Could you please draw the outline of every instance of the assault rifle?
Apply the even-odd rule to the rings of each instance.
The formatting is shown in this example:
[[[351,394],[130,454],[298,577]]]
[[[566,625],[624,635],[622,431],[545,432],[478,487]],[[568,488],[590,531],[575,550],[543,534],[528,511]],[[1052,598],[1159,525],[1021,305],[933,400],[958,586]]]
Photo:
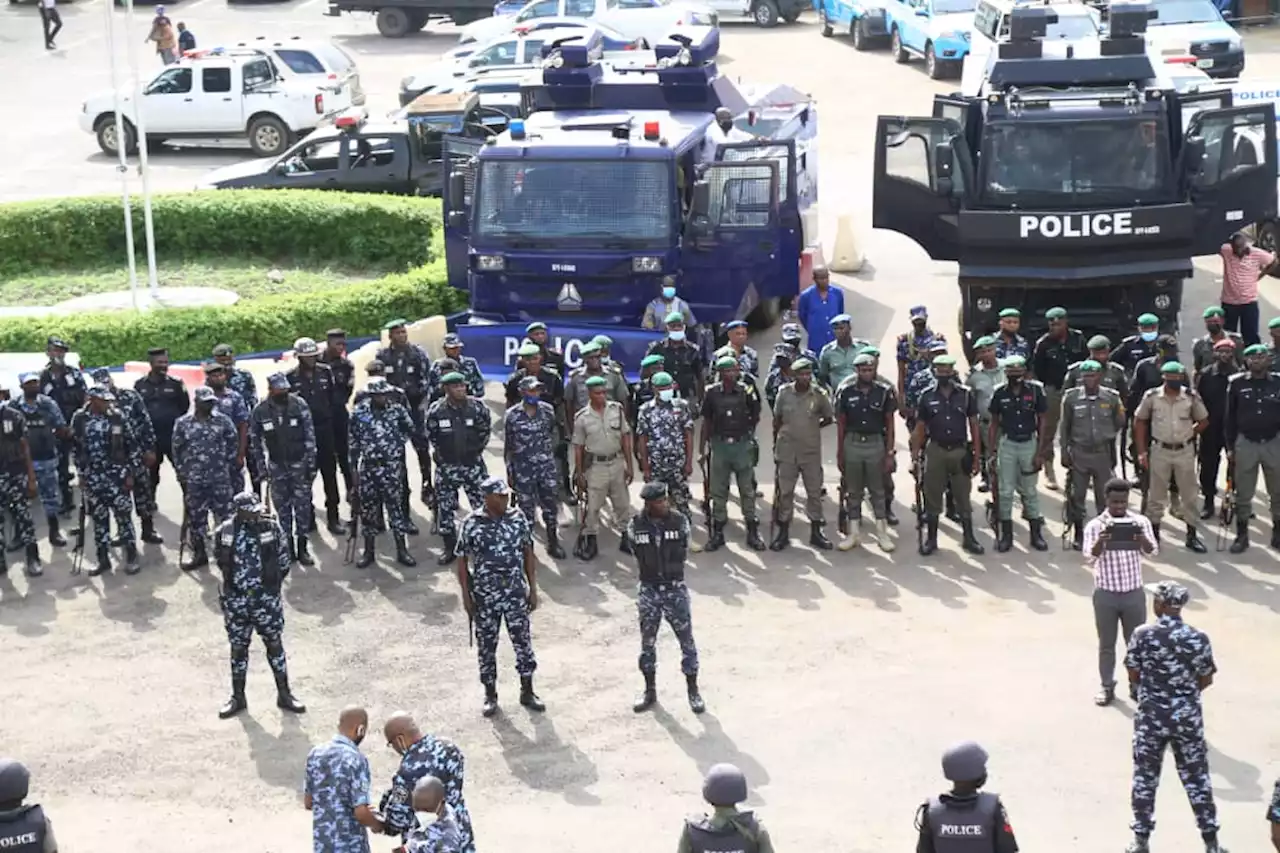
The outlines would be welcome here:
[[[997,537],[999,537],[999,508],[1000,498],[998,461],[996,452],[992,452],[987,457],[986,462],[990,496],[986,503],[986,517],[988,524]]]
[[[190,518],[186,500],[184,494],[183,505],[183,514],[180,528],[179,539],[179,566],[181,567],[185,560],[186,552],[189,543],[190,525]]]
[[[353,478],[352,487],[349,491],[348,498],[352,511],[352,518],[348,533],[344,557],[344,564],[349,565],[355,561],[358,548],[358,534],[359,520],[361,513],[358,489],[358,473],[353,470]]]
[[[87,524],[87,495],[85,490],[82,486],[78,515],[78,526],[76,531],[71,572],[72,575],[79,575],[83,568],[84,553]]]
[[[775,460],[775,473],[769,534],[769,545],[774,541],[777,527],[779,523],[780,486],[779,477],[779,465]]]
[[[587,517],[588,499],[585,477],[585,470],[571,479],[572,493],[577,501],[578,515],[578,531],[574,547],[572,552],[575,557],[582,559],[586,542],[585,523]],[[589,459],[589,454],[583,457]]]
[[[702,509],[709,533],[712,527],[712,514],[710,494],[710,487],[711,471],[709,454],[704,452],[699,461],[700,469],[702,476]]]
[[[1226,489],[1222,499],[1219,511],[1219,528],[1217,540],[1217,551],[1225,550],[1232,526],[1236,519],[1237,503],[1235,480],[1235,462],[1229,460],[1226,471]]]
[[[839,501],[837,528],[839,533],[843,536],[848,536],[850,518],[848,510],[848,495],[843,475],[838,488],[838,503]]]
[[[917,454],[912,467],[912,473],[914,480],[914,491],[917,537],[918,547],[923,546],[926,535],[926,511],[923,481],[926,473],[926,456],[923,446]]]
[[[1061,541],[1063,551],[1075,550],[1075,542],[1074,535],[1079,529],[1082,520],[1076,518],[1074,510],[1075,498],[1075,487],[1074,466],[1067,464],[1065,470],[1064,497],[1061,514],[1063,525]]]

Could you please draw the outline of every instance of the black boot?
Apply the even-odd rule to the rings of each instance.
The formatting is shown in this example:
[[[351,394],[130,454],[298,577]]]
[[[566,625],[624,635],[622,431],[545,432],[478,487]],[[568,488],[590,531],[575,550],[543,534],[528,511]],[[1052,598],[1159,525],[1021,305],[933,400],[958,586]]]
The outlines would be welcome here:
[[[4,550],[0,550],[0,576],[6,576],[8,572],[8,566],[6,553]]]
[[[704,551],[709,552],[714,552],[725,545],[725,540],[723,530],[724,526],[724,522],[713,520],[711,524],[711,532],[708,541],[704,547]]]
[[[230,698],[221,707],[218,713],[219,719],[228,719],[247,709],[247,703],[245,695],[245,689],[246,677],[242,675],[232,677],[232,692]]]
[[[405,531],[407,535],[414,536],[420,535],[420,529],[411,521],[410,508],[408,497],[403,500],[402,509],[402,514],[405,520],[406,527]]]
[[[277,688],[277,708],[296,714],[305,713],[306,708],[291,692],[287,671],[275,672],[275,680]],[[272,654],[272,649],[268,648],[268,653]],[[275,646],[276,650],[280,651],[279,646]]]
[[[366,533],[363,537],[363,549],[356,563],[356,568],[363,569],[368,567],[375,561],[375,535]]]
[[[1200,514],[1201,520],[1207,520],[1213,518],[1215,511],[1215,499],[1213,495],[1209,494],[1204,497],[1203,509]]]
[[[535,712],[541,712],[545,711],[545,705],[536,694],[534,690],[532,676],[521,676],[521,689],[519,699],[519,704]]]
[[[821,521],[811,521],[811,534],[809,542],[811,546],[820,550],[831,550],[834,546],[832,542],[825,536],[824,529],[825,524]]]
[[[59,514],[64,517],[69,517],[74,509],[72,491],[69,485],[62,485],[61,490],[61,502]]]
[[[141,538],[144,543],[156,545],[163,544],[163,538],[156,532],[153,517],[149,515],[145,515],[141,517]]]
[[[125,552],[126,564],[124,572],[128,575],[135,575],[139,573],[141,567],[139,561],[137,548],[135,543],[131,541],[125,544]]]
[[[977,540],[974,533],[972,517],[970,516],[961,517],[960,523],[962,530],[962,549],[968,553],[975,555],[981,555],[985,553],[985,550]]]
[[[110,571],[111,567],[109,548],[106,546],[98,546],[96,553],[98,563],[96,567],[88,570],[87,575],[91,577],[101,575]]]
[[[1029,524],[1030,532],[1029,543],[1034,550],[1039,551],[1048,551],[1048,545],[1043,535],[1044,518],[1030,519]]]
[[[315,561],[310,554],[308,547],[309,543],[305,536],[298,536],[296,540],[296,547],[295,552],[297,561],[300,565],[309,567],[315,565]]]
[[[899,525],[899,520],[896,516],[892,503],[888,500],[886,503],[886,513],[885,518],[889,526],[896,527]]]
[[[437,565],[442,566],[446,566],[452,564],[456,558],[456,554],[455,550],[457,544],[455,535],[445,534],[443,537],[443,545],[441,555],[437,561]]]
[[[406,567],[415,567],[417,563],[416,559],[410,554],[407,545],[407,541],[404,534],[396,533],[393,537],[396,549],[396,558],[397,562]]]
[[[584,536],[581,551],[579,555],[582,560],[587,561],[593,560],[599,553],[597,536],[594,534],[588,534]]]
[[[748,521],[746,524],[746,543],[748,547],[757,552],[766,550],[767,546],[759,534],[759,523],[754,521]]]
[[[559,540],[558,530],[553,526],[547,528],[547,543],[546,548],[548,555],[552,558],[557,560],[566,558],[566,554]]]
[[[26,574],[30,577],[38,577],[42,575],[43,571],[39,556],[38,547],[35,543],[31,543],[25,546],[25,568]]]
[[[700,714],[704,712],[706,708],[705,703],[700,693],[696,674],[694,675],[686,675],[688,701],[691,709],[696,714]]]
[[[1201,539],[1196,528],[1192,523],[1188,523],[1185,544],[1189,551],[1198,554],[1202,554],[1207,553],[1207,547]]]
[[[919,549],[920,556],[928,556],[936,552],[938,546],[937,542],[938,520],[936,517],[930,516],[926,519],[926,533],[924,542],[920,544]]]
[[[1248,523],[1249,519],[1244,517],[1238,517],[1236,521],[1236,535],[1228,551],[1233,554],[1240,554],[1246,551],[1250,546]]]
[[[998,522],[999,530],[999,535],[996,545],[996,551],[1000,553],[1005,553],[1011,550],[1013,546],[1013,539],[1012,520],[1002,520]]]
[[[196,539],[192,542],[191,553],[189,559],[181,564],[180,568],[185,571],[192,571],[207,566],[209,562],[205,543],[203,539]]]
[[[51,545],[57,547],[66,547],[67,541],[62,535],[60,531],[60,523],[57,514],[50,514],[46,517],[48,529],[48,538]]]
[[[790,522],[778,522],[776,526],[776,533],[769,547],[771,551],[779,552],[786,549],[790,545],[789,532]]]
[[[339,515],[339,509],[335,506],[331,506],[327,508],[327,528],[330,533],[338,536],[345,535],[346,531],[346,527],[341,521]]]
[[[1273,526],[1270,545],[1274,549],[1280,549],[1280,519],[1273,519]]]
[[[1083,551],[1083,525],[1078,522],[1072,524],[1073,530],[1072,549],[1078,551]]]
[[[626,531],[624,531],[620,537],[619,546],[619,550],[623,553],[629,555],[634,555],[634,548]]]
[[[308,523],[299,527],[298,533],[304,534],[308,534],[316,531],[317,527],[316,518],[317,520],[317,513],[314,504],[312,504]],[[305,526],[305,530],[301,528]]]
[[[496,688],[496,684],[484,684],[484,700],[482,706],[482,716],[488,718],[493,716],[498,709],[498,698]]]
[[[644,673],[645,688],[643,692],[637,699],[633,706],[634,713],[641,713],[650,709],[657,702],[655,678],[655,673]]]

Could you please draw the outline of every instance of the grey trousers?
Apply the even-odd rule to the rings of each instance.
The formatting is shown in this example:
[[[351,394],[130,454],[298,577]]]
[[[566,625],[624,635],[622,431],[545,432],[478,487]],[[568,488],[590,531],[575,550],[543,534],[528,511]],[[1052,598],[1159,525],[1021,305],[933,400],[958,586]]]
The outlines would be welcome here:
[[[1118,593],[1095,588],[1092,599],[1099,645],[1099,673],[1102,686],[1115,688],[1116,647],[1119,628],[1122,632],[1126,646],[1134,630],[1145,622],[1147,617],[1146,597],[1143,587],[1123,593]]]

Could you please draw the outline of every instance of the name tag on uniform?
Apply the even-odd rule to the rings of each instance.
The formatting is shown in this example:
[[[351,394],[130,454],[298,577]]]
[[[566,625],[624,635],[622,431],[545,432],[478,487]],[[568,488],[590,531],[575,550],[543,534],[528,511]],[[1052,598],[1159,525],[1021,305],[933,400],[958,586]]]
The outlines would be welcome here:
[[[415,368],[412,366],[407,366],[405,371],[407,374],[411,374],[415,372]]]
[[[468,418],[464,420],[464,424],[469,427],[474,425],[474,419]]]
[[[67,386],[72,387],[76,384],[76,380],[74,376],[69,374],[65,376],[65,383]]]
[[[643,544],[645,545],[650,544],[651,539],[648,533],[644,534],[638,534],[635,538],[636,544]]]
[[[264,544],[272,542],[275,540],[275,534],[272,532],[264,532],[259,535],[259,541]]]
[[[173,394],[175,391],[175,389],[169,386],[167,386],[162,389],[162,393],[169,394]]]
[[[118,425],[112,425],[110,432],[114,435],[118,435],[122,433],[122,427]]]
[[[3,432],[7,434],[13,432],[13,423],[9,421],[3,421]]]
[[[223,533],[219,538],[221,544],[228,547],[233,545],[233,535],[230,533]]]
[[[731,408],[727,409],[725,413],[726,417],[732,417],[734,414],[734,410]]]
[[[680,531],[676,530],[670,530],[664,532],[663,538],[670,540],[679,540],[681,537]]]
[[[262,428],[264,432],[274,431],[275,425],[273,421],[267,421],[262,424]]]
[[[389,373],[394,373],[395,371],[395,366],[393,365],[388,365],[386,368],[386,372]]]
[[[295,427],[299,426],[299,422],[297,418],[291,418],[290,421],[290,426]]]
[[[54,385],[51,383],[49,383],[44,386],[44,393],[49,394],[54,390]]]
[[[446,420],[444,421],[432,421],[432,424],[443,431],[450,431],[452,427],[452,421]]]

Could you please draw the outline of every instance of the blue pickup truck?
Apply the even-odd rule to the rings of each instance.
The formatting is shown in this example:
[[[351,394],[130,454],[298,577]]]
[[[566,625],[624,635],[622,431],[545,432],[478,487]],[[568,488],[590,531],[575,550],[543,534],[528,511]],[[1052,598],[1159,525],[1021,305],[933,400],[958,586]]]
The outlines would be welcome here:
[[[977,0],[887,0],[885,8],[888,18],[890,49],[895,61],[906,64],[914,55],[924,58],[927,73],[931,79],[960,78],[964,59],[970,51],[970,35]]]

